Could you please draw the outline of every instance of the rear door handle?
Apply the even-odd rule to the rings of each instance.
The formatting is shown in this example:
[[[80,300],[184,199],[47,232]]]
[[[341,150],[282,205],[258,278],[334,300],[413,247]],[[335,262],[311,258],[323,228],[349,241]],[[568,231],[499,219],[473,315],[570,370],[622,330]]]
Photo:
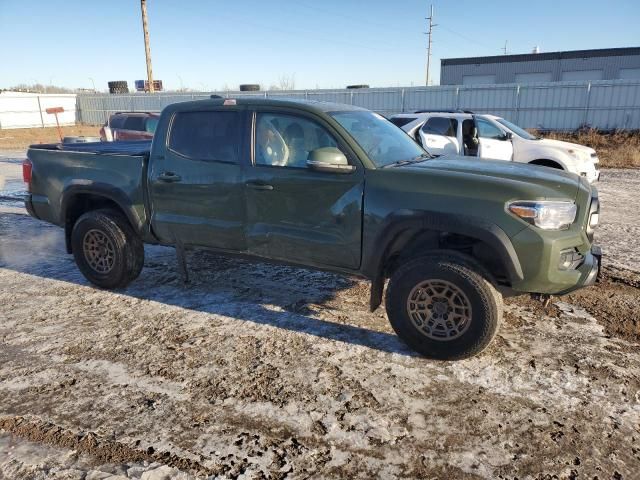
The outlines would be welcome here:
[[[274,189],[275,188],[271,185],[264,182],[258,181],[248,181],[247,183],[246,181],[246,186],[252,188],[256,190],[270,191]]]
[[[174,182],[178,182],[181,180],[181,176],[176,174],[172,172],[162,172],[158,177],[159,180],[165,182],[169,183]]]

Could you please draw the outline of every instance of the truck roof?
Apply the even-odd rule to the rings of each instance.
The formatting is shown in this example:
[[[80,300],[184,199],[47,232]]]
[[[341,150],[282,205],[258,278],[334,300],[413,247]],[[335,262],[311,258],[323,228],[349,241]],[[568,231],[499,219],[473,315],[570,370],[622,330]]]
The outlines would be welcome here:
[[[176,103],[166,107],[178,110],[188,109],[191,105],[200,107],[207,106],[222,106],[229,100],[235,100],[237,105],[256,106],[276,106],[300,108],[306,110],[325,112],[348,111],[366,111],[366,109],[352,105],[303,99],[293,97],[289,98],[284,97],[280,98],[268,98],[254,96],[250,97],[245,97],[222,99],[216,98]]]

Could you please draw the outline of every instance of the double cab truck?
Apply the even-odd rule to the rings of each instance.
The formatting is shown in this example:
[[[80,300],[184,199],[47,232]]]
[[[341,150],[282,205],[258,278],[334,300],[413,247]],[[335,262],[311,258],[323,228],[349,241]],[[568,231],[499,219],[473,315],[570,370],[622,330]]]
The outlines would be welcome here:
[[[392,327],[409,347],[430,358],[459,359],[477,354],[489,344],[497,332],[502,317],[502,294],[560,295],[594,283],[599,273],[600,251],[592,242],[600,211],[597,192],[586,179],[567,172],[498,161],[476,161],[459,157],[434,159],[400,129],[376,113],[352,106],[316,102],[262,99],[211,99],[170,105],[163,110],[152,142],[124,142],[31,146],[23,166],[29,193],[25,206],[32,217],[64,227],[67,252],[74,255],[78,268],[90,282],[104,289],[123,289],[139,275],[144,263],[144,242],[177,247],[179,264],[185,249],[200,248],[259,261],[278,262],[362,277],[371,281],[370,306],[374,311],[383,301]]]

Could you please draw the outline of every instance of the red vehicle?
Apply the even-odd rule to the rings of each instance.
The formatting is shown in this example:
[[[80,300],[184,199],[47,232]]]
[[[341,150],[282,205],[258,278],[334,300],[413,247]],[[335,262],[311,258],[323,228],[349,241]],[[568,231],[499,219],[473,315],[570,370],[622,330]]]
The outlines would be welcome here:
[[[144,112],[118,112],[111,115],[107,123],[103,125],[100,131],[101,141],[145,140],[152,139],[156,129],[160,115],[158,113]]]

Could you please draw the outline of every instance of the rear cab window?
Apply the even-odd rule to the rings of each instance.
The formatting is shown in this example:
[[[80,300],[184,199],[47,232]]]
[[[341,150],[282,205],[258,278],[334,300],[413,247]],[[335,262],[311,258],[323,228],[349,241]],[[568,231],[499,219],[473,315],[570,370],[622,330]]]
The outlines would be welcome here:
[[[190,159],[206,161],[213,161],[239,164],[240,111],[192,111],[190,112],[178,112],[174,114],[171,124],[168,145],[168,149],[177,154]]]

